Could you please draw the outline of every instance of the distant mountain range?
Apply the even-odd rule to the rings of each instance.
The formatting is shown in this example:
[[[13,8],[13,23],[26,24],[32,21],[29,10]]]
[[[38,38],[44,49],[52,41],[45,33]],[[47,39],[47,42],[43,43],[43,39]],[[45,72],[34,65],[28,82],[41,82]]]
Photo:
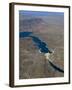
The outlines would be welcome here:
[[[40,18],[30,18],[32,19],[28,19],[20,20],[20,25],[21,25],[25,26],[38,24],[44,21]]]
[[[29,18],[31,19],[27,19],[21,20],[19,21],[20,31],[31,31],[32,29],[35,30],[33,28],[37,27],[36,28],[40,25],[40,27],[43,22],[44,24],[44,20],[41,18]]]

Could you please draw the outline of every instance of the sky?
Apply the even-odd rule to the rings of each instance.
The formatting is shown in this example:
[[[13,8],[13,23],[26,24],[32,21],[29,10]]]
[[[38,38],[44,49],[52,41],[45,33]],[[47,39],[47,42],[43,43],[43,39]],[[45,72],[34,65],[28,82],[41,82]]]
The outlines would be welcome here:
[[[36,16],[51,16],[49,15],[54,16],[59,16],[57,15],[62,16],[65,14],[62,12],[49,12],[37,11],[27,11],[21,10],[20,9],[19,14],[25,15]]]

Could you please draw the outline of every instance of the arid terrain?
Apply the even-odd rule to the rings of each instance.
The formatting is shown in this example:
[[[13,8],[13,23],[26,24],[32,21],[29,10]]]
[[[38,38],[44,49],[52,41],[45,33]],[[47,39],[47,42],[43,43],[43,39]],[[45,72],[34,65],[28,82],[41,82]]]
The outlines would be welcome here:
[[[63,14],[55,14],[54,12],[54,15],[52,14],[44,16],[38,15],[37,16],[35,15],[31,16],[33,15],[24,15],[24,13],[20,13],[19,16],[19,31],[22,32],[29,31],[33,32],[35,36],[39,37],[41,40],[45,41],[48,46],[51,50],[54,50],[54,55],[53,53],[50,57],[51,62],[52,60],[52,63],[64,70],[64,18]],[[29,38],[20,38],[19,45],[19,59],[20,57],[19,62],[20,62],[19,67],[19,78],[21,79],[38,78],[55,77],[63,77],[64,75],[64,73],[62,73],[56,70],[49,64],[48,59],[47,61],[44,55],[45,54],[39,53],[39,51],[37,47],[33,42],[31,38],[27,37]]]

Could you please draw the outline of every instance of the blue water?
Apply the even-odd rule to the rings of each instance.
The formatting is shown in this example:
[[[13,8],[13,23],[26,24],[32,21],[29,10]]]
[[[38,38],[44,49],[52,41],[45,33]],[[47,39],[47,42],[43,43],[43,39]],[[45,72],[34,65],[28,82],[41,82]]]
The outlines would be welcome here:
[[[36,45],[42,53],[48,53],[49,52],[50,54],[50,49],[49,51],[48,47],[45,42],[40,40],[39,38],[35,36],[31,36],[33,41],[34,41]]]
[[[19,35],[20,38],[31,37],[33,41],[42,53],[49,53],[47,52],[52,53],[48,48],[47,44],[43,41],[38,38],[39,37],[34,36],[32,32],[20,32]]]
[[[22,38],[30,36],[31,33],[32,35],[32,32],[20,32],[19,35],[20,38]]]

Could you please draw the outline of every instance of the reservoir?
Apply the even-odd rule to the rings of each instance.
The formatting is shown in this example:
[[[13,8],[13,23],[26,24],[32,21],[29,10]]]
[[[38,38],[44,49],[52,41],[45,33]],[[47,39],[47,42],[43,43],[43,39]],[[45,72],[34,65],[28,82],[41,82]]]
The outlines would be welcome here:
[[[32,38],[33,41],[42,53],[51,53],[51,52],[48,48],[48,47],[45,42],[39,39],[38,37],[34,36],[32,32],[20,32],[19,35],[20,38],[24,38],[28,37]]]

